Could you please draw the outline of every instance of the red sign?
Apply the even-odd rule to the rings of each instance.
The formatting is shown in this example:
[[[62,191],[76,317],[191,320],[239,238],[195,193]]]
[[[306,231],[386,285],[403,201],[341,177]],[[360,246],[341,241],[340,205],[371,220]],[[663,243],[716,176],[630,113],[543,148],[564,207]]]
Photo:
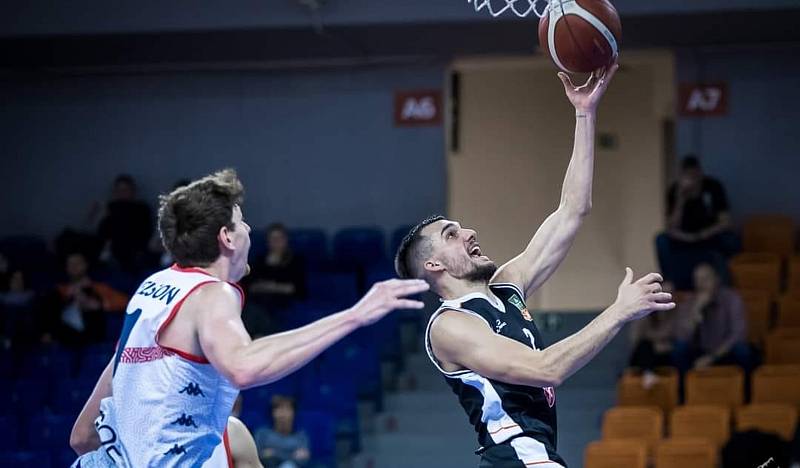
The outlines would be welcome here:
[[[443,110],[442,107],[442,94],[440,90],[422,90],[420,91],[403,91],[395,93],[394,102],[394,118],[396,126],[408,126],[437,125],[441,123]]]
[[[726,83],[682,83],[679,87],[679,114],[682,116],[692,117],[701,116],[717,116],[726,115],[728,111],[728,89]]]

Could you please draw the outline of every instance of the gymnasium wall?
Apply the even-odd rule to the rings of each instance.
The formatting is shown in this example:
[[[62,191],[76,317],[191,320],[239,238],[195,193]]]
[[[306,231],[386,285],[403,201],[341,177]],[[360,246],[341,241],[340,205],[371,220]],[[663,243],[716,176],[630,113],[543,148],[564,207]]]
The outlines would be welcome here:
[[[445,208],[445,170],[442,127],[396,128],[392,120],[393,90],[441,87],[444,66],[435,65],[286,73],[252,72],[75,76],[0,81],[0,127],[3,133],[2,208],[0,234],[33,233],[52,235],[67,225],[80,225],[92,201],[106,198],[114,175],[128,171],[141,183],[141,193],[150,201],[180,178],[198,176],[229,165],[238,169],[247,187],[246,216],[255,227],[280,219],[292,226],[322,226],[332,229],[349,225],[376,225],[391,229]]]
[[[797,162],[800,155],[800,137],[798,131],[800,120],[800,89],[797,78],[800,74],[800,45],[751,48],[680,50],[677,54],[677,73],[679,81],[722,81],[729,84],[729,114],[722,117],[692,118],[680,118],[677,123],[677,155],[694,152],[700,156],[707,172],[721,179],[728,189],[734,217],[739,221],[751,213],[770,212],[788,213],[800,223],[800,185],[797,181]]]

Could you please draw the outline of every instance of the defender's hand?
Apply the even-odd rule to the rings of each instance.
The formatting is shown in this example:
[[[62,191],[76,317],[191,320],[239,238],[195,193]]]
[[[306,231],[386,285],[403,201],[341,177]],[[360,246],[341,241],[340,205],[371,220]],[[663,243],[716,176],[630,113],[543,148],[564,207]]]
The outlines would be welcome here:
[[[351,310],[360,326],[368,325],[374,323],[393,310],[402,309],[421,309],[425,306],[423,302],[405,298],[428,290],[430,285],[423,280],[405,280],[393,279],[376,283],[367,293]]]
[[[622,314],[621,319],[625,322],[635,320],[645,316],[654,311],[670,310],[675,307],[671,294],[663,291],[660,283],[664,280],[659,273],[650,273],[633,283],[633,272],[630,268],[626,268],[626,275],[619,287],[617,299],[613,307]]]
[[[573,84],[569,76],[563,72],[559,72],[558,76],[561,80],[564,86],[567,97],[573,105],[578,113],[593,113],[614,75],[620,66],[616,62],[607,67],[598,69],[592,73],[586,83],[577,87]]]

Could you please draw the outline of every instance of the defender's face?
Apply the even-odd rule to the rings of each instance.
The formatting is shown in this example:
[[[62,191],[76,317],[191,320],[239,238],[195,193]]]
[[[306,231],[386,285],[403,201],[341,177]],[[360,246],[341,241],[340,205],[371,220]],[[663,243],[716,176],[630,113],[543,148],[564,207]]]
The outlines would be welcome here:
[[[251,227],[244,221],[242,212],[240,207],[236,205],[233,210],[232,221],[234,225],[234,229],[230,233],[234,247],[231,276],[237,280],[237,281],[249,273],[250,268],[247,262],[251,244],[250,237]]]
[[[425,269],[429,270],[438,266],[447,271],[452,277],[469,279],[474,277],[483,271],[494,271],[496,267],[493,261],[488,256],[483,255],[475,230],[463,228],[459,223],[448,220],[439,220],[427,226],[422,233],[430,239],[432,246],[431,258],[425,263]]]

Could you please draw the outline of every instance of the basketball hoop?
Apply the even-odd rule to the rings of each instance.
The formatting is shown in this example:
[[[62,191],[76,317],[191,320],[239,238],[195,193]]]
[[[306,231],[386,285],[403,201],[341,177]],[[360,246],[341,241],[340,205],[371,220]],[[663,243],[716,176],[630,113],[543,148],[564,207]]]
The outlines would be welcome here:
[[[470,3],[474,5],[475,11],[479,12],[484,9],[489,12],[492,17],[497,17],[510,10],[519,17],[526,17],[532,14],[540,18],[545,14],[549,0],[466,0]]]

